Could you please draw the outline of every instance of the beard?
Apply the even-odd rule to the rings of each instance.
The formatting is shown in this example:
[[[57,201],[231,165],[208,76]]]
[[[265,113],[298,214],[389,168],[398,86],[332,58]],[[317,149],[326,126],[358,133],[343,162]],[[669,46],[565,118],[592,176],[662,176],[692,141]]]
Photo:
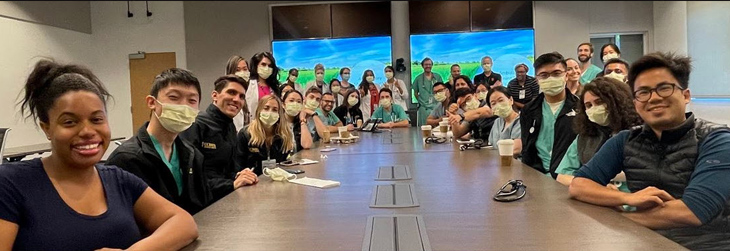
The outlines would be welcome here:
[[[581,63],[585,63],[590,61],[591,57],[592,56],[579,56],[578,58]]]

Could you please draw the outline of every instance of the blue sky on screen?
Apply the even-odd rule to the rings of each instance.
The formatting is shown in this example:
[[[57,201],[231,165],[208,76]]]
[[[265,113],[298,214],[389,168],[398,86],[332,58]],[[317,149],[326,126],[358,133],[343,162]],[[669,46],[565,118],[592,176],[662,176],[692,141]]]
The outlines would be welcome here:
[[[391,40],[390,36],[383,36],[379,37],[348,38],[338,39],[320,39],[289,41],[273,41],[273,53],[279,66],[285,69],[294,68],[292,67],[312,69],[317,63],[323,63],[326,68],[331,68],[352,67],[361,61],[370,60],[376,61],[384,64],[391,61]],[[378,71],[382,69],[372,69]]]

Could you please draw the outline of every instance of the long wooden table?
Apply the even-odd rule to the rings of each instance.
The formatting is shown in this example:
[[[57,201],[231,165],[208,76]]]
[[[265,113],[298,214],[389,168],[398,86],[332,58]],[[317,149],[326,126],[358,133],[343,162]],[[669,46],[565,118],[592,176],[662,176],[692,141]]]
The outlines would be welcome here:
[[[591,205],[570,199],[566,187],[541,173],[516,161],[509,167],[499,167],[498,151],[487,149],[459,151],[456,143],[425,145],[417,128],[406,128],[378,134],[360,133],[361,142],[344,145],[331,144],[337,151],[325,153],[313,149],[300,152],[294,157],[321,160],[316,164],[295,167],[306,171],[303,176],[341,181],[341,187],[322,189],[283,182],[277,182],[261,175],[259,184],[238,189],[195,215],[201,237],[183,250],[361,250],[368,216],[398,214],[422,215],[432,250],[686,250],[685,248],[647,228],[634,223],[611,209]],[[413,183],[420,206],[409,208],[369,208],[374,185],[391,183]],[[509,203],[493,201],[492,197],[500,187],[510,179],[522,179],[527,187],[527,194],[523,199]],[[392,182],[375,181],[378,167],[397,164],[410,165],[413,180]],[[388,138],[401,138],[401,143],[388,143]],[[326,154],[328,158],[320,159],[321,154]]]

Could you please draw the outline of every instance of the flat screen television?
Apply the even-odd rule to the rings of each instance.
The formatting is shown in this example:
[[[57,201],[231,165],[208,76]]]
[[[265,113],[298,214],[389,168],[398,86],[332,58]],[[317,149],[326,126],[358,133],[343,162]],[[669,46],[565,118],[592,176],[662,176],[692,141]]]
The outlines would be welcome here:
[[[309,82],[314,80],[314,66],[318,63],[322,63],[325,67],[325,83],[334,78],[340,79],[339,70],[344,67],[349,67],[351,71],[351,78],[349,82],[357,86],[361,82],[363,73],[367,69],[373,70],[375,77],[375,82],[379,87],[386,81],[383,71],[386,65],[391,65],[391,36],[377,36],[375,37],[341,38],[333,39],[315,39],[284,41],[276,41],[272,42],[273,53],[278,65],[282,70],[279,76],[279,82],[285,82],[290,68],[296,68],[300,71],[296,83],[303,87]]]
[[[535,54],[534,29],[521,29],[517,30],[506,30],[474,32],[431,34],[410,35],[411,53],[411,80],[424,72],[419,62],[428,56],[435,62],[432,71],[439,74],[446,83],[450,73],[451,64],[460,64],[462,74],[469,76],[472,81],[475,75],[483,73],[480,61],[483,56],[490,56],[493,61],[493,71],[502,75],[502,82],[505,87],[511,79],[515,78],[514,67],[522,62],[529,67],[528,75],[534,76],[534,70],[532,66]],[[417,103],[415,96],[412,91],[412,102]]]

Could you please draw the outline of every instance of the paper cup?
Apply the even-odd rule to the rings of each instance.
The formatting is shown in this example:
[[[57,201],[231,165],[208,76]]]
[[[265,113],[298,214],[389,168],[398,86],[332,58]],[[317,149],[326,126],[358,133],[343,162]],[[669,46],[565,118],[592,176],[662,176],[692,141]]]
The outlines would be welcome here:
[[[350,136],[350,134],[346,126],[340,126],[342,127],[338,127],[339,137],[342,138],[349,138]]]
[[[445,133],[448,132],[448,121],[441,121],[440,123],[439,121],[440,131],[441,133]]]
[[[425,139],[426,138],[431,136],[432,134],[432,126],[428,125],[423,125],[422,127],[421,125],[422,135]]]
[[[323,131],[322,140],[325,143],[330,143],[330,132],[328,130],[324,130],[326,131]]]
[[[513,157],[514,140],[510,139],[506,139],[504,140],[498,140],[497,145],[499,150],[500,158],[500,162],[501,166],[511,166]]]

